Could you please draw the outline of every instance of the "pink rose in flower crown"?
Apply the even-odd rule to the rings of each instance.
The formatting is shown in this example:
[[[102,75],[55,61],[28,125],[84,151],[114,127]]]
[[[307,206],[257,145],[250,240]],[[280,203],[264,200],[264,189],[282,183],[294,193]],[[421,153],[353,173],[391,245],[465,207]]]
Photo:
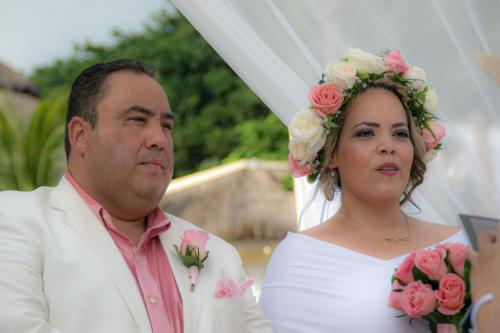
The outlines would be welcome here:
[[[403,73],[407,71],[408,70],[408,66],[403,60],[400,52],[396,50],[394,50],[384,55],[384,63],[387,68],[392,71],[396,73]]]
[[[395,272],[394,276],[402,282],[402,283],[407,284],[415,279],[413,277],[412,270],[414,265],[415,253],[411,253],[411,254],[407,256],[403,262],[399,265]]]
[[[464,276],[464,270],[466,258],[467,246],[463,244],[459,243],[446,243],[438,245],[442,247],[446,250],[448,250],[448,259],[453,267],[456,273],[462,277]]]
[[[321,117],[325,117],[329,115],[333,115],[337,112],[343,101],[343,94],[340,88],[336,85],[332,83],[325,83],[314,86],[310,91],[309,94],[309,99],[312,105],[312,111]]]
[[[444,259],[447,252],[442,248],[439,247],[433,250],[429,249],[423,249],[415,251],[415,264],[429,279],[437,281],[443,276],[447,273],[447,268]]]
[[[433,149],[437,147],[446,134],[445,127],[439,123],[435,121],[432,121],[429,125],[430,130],[426,128],[425,127],[422,131],[422,135],[427,149]]]
[[[288,158],[291,173],[293,177],[300,177],[308,175],[314,170],[307,165],[303,165],[297,160],[293,159],[293,157],[289,153]]]
[[[464,282],[457,274],[449,273],[444,275],[440,281],[439,286],[439,290],[435,292],[439,304],[438,311],[445,315],[454,315],[459,312],[463,308],[464,304],[464,299],[466,291]]]
[[[228,279],[223,279],[217,282],[216,286],[216,290],[214,294],[215,298],[234,297],[239,297],[243,296],[246,290],[253,284],[253,280],[247,278],[241,285],[237,285],[231,278],[226,278]]]
[[[388,305],[393,308],[398,310],[403,311],[403,308],[401,306],[401,304],[403,293],[405,286],[402,285],[396,280],[395,279],[392,285],[391,292],[389,296]]]
[[[430,285],[423,284],[421,281],[413,281],[408,284],[405,288],[402,294],[400,305],[404,312],[409,316],[413,318],[420,318],[432,312],[436,307],[436,297]]]

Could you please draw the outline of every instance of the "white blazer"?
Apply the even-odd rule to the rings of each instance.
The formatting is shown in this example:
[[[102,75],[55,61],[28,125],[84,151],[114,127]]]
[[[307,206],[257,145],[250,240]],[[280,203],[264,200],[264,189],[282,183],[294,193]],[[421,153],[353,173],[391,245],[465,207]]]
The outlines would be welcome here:
[[[0,192],[0,333],[152,333],[145,306],[136,282],[116,245],[102,224],[71,185],[63,178],[55,188],[43,187],[31,192]],[[242,298],[214,298],[215,284],[223,277],[229,277],[238,283],[246,279],[239,256],[233,247],[212,234],[206,246],[210,254],[199,276],[199,282],[194,291],[190,292],[187,270],[177,257],[173,245],[180,244],[180,237],[185,229],[200,229],[176,217],[168,215],[172,225],[160,238],[169,259],[183,303],[184,333],[210,333],[271,332],[269,323],[264,317],[249,288]]]

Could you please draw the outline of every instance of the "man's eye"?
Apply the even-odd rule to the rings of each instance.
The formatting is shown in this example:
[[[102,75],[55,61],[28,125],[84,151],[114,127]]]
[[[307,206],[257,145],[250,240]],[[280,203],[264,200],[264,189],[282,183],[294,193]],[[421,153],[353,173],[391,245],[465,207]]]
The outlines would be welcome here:
[[[140,122],[142,123],[146,122],[146,118],[142,117],[133,117],[129,119],[136,122]]]
[[[374,134],[372,130],[370,129],[365,129],[361,130],[355,133],[355,136],[358,137],[365,137],[372,136]]]
[[[161,126],[163,126],[163,128],[170,130],[172,130],[173,126],[173,125],[169,123],[165,123]]]

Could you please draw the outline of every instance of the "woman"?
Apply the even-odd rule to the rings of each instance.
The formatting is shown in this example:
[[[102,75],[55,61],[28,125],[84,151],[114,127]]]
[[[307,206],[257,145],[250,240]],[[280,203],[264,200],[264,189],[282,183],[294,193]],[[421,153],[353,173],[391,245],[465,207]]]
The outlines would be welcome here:
[[[428,247],[440,242],[466,242],[458,228],[425,222],[403,214],[401,204],[411,200],[411,193],[422,182],[426,168],[425,161],[431,159],[439,148],[445,129],[435,121],[434,111],[436,96],[424,83],[425,73],[417,67],[408,68],[397,50],[378,56],[350,48],[348,54],[340,64],[330,66],[319,85],[312,88],[309,97],[311,104],[310,111],[298,112],[290,125],[291,140],[289,159],[294,176],[308,176],[309,181],[317,179],[327,199],[332,200],[337,189],[341,189],[341,206],[337,213],[320,225],[299,233],[289,233],[276,249],[269,264],[261,295],[261,306],[271,322],[275,332],[340,332],[386,333],[397,332],[429,332],[428,324],[415,320],[410,327],[407,318],[397,318],[401,313],[388,307],[387,302],[390,291],[390,279],[395,267],[413,250]]]

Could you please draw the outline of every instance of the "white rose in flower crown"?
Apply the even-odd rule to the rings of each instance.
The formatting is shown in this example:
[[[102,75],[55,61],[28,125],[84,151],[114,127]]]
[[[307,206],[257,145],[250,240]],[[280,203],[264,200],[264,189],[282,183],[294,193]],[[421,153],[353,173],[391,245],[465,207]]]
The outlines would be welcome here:
[[[294,159],[301,162],[310,162],[314,160],[316,156],[317,152],[312,152],[308,150],[307,144],[303,143],[296,143],[292,138],[289,143],[289,151],[293,159]]]
[[[361,71],[365,73],[370,73],[381,74],[388,69],[385,67],[383,58],[361,50],[353,48],[348,48],[348,53],[346,56],[349,62],[357,71]]]
[[[314,155],[325,145],[327,135],[322,123],[322,118],[312,112],[302,111],[295,114],[289,126],[290,134],[295,143],[299,143],[306,144],[307,153]]]
[[[426,74],[424,70],[419,67],[415,66],[411,66],[407,71],[403,73],[403,78],[407,79],[408,80],[412,80],[412,86],[419,91],[421,91],[425,88],[425,84]]]
[[[425,97],[424,108],[430,112],[435,112],[437,108],[438,98],[436,91],[434,89],[430,89],[426,92]]]
[[[355,66],[349,62],[341,62],[336,64],[329,64],[326,70],[326,74],[329,81],[335,83],[340,89],[345,90],[351,89],[355,83],[357,79]]]

